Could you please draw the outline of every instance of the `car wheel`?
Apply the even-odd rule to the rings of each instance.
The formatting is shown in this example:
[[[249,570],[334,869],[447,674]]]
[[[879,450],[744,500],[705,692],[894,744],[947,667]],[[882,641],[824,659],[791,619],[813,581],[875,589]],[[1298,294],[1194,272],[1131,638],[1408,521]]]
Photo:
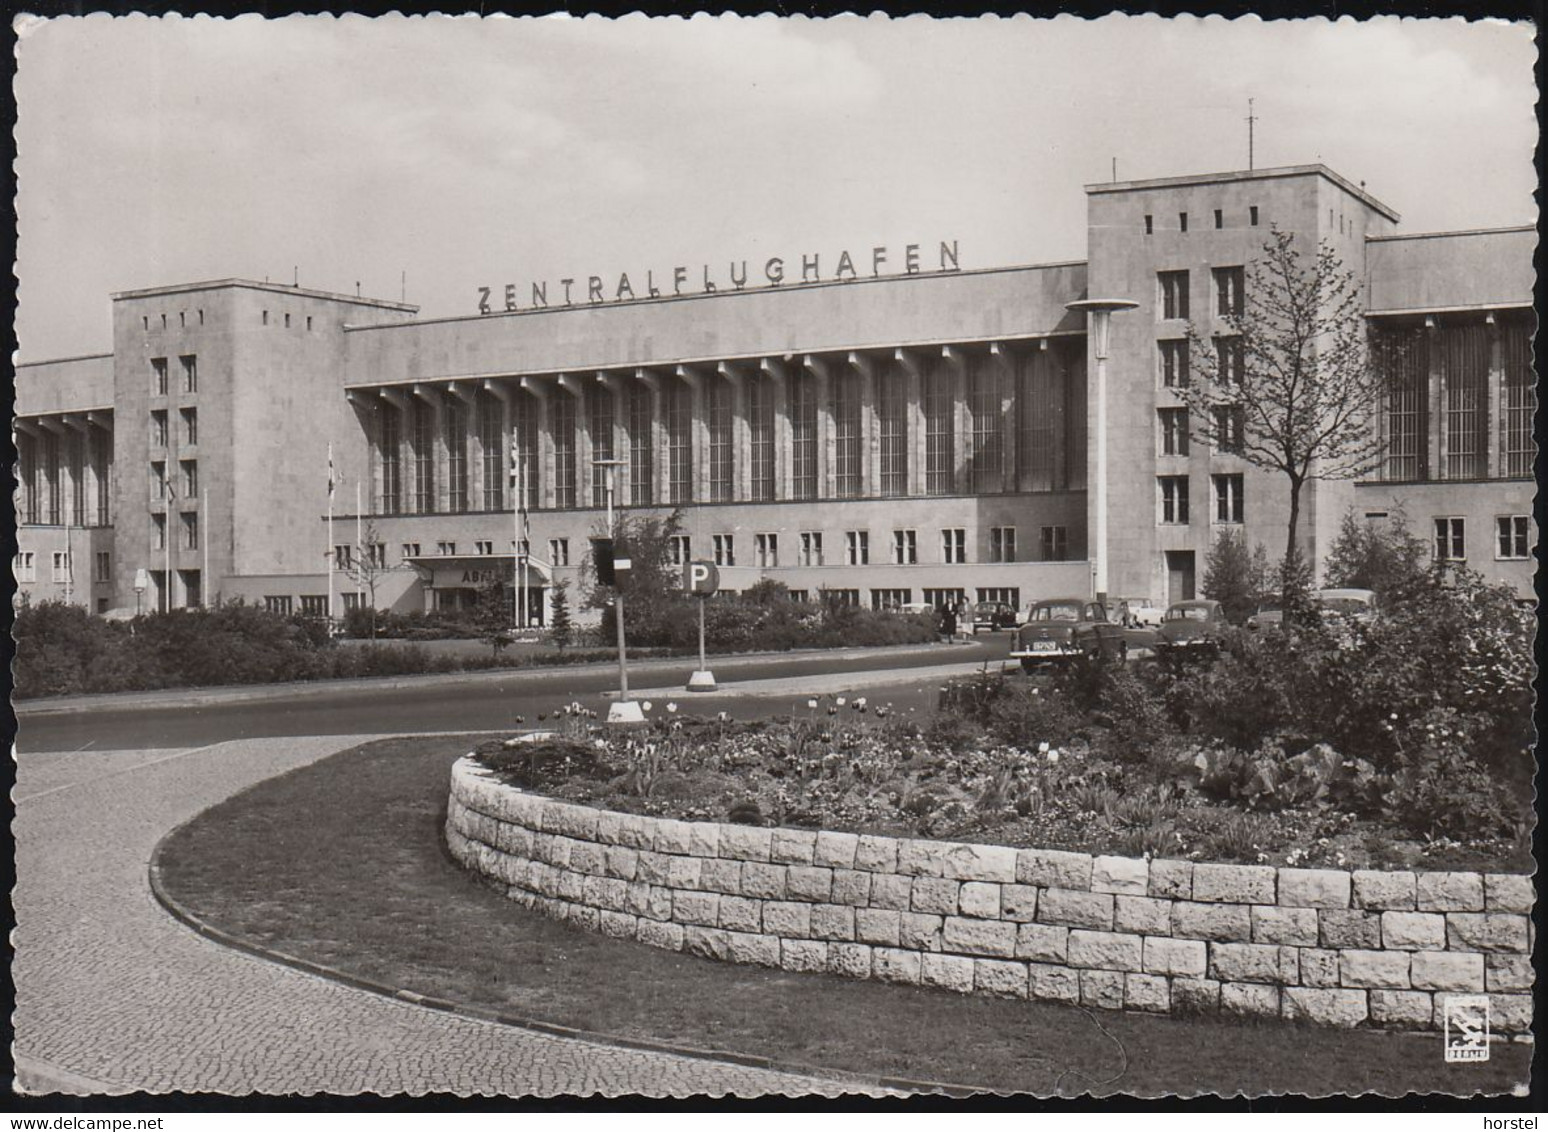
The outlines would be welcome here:
[[[1030,658],[1020,658],[1020,664],[1023,672],[1030,676],[1037,671],[1038,665]]]

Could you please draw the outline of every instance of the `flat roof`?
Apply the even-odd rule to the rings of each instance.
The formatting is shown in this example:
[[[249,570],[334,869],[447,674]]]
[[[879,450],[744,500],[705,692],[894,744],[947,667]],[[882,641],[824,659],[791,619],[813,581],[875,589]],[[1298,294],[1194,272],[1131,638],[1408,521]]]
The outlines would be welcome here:
[[[274,283],[235,278],[215,280],[113,292],[110,297],[114,301],[226,288],[240,288],[266,291],[271,293],[305,297],[337,302],[416,313],[420,310],[417,305]]]
[[[1083,187],[1088,194],[1113,193],[1146,189],[1307,176],[1321,176],[1361,200],[1396,223],[1400,221],[1400,214],[1364,189],[1353,184],[1323,164],[1312,164],[1127,181],[1088,184]]]
[[[1404,234],[1367,235],[1367,242],[1384,242],[1461,237],[1523,232],[1535,232],[1535,227],[1531,225],[1516,225],[1499,227]]]
[[[62,364],[81,361],[111,359],[115,356],[110,352],[75,355],[32,361],[19,361],[15,363],[16,368],[20,368]]]

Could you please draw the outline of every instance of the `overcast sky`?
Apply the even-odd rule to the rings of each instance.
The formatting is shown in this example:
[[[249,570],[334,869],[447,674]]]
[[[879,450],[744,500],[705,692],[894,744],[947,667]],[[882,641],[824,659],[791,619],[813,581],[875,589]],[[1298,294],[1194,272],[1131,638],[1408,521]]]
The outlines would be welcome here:
[[[1456,21],[1276,22],[1141,18],[952,21],[855,19],[517,20],[293,17],[277,21],[90,17],[42,21],[23,30],[18,76],[19,339],[24,360],[110,350],[109,292],[222,277],[299,279],[303,286],[397,299],[405,271],[407,299],[429,315],[473,313],[479,286],[597,275],[672,271],[821,252],[826,274],[840,251],[888,244],[896,267],[904,244],[957,239],[963,269],[1084,258],[1085,182],[1142,178],[1246,168],[1248,97],[1256,98],[1258,167],[1322,161],[1399,210],[1406,232],[1532,223],[1533,49],[1530,26]]]

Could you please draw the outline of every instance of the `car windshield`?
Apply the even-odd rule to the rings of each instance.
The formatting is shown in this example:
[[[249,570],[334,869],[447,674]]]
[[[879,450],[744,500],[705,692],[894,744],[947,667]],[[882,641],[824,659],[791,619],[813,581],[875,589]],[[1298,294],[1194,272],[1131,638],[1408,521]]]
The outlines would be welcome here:
[[[1040,605],[1034,611],[1031,619],[1035,621],[1060,621],[1077,622],[1082,619],[1082,609],[1079,604],[1056,604]]]
[[[1209,619],[1209,611],[1207,607],[1174,607],[1165,614],[1165,621],[1181,621],[1185,620],[1198,621],[1205,621]]]

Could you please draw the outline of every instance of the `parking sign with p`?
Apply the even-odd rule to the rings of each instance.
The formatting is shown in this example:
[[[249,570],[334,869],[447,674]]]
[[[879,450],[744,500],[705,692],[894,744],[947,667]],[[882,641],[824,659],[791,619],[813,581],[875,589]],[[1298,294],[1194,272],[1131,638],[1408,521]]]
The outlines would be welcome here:
[[[705,560],[692,560],[684,565],[684,591],[693,595],[706,598],[714,594],[718,588],[718,570],[713,562]]]

